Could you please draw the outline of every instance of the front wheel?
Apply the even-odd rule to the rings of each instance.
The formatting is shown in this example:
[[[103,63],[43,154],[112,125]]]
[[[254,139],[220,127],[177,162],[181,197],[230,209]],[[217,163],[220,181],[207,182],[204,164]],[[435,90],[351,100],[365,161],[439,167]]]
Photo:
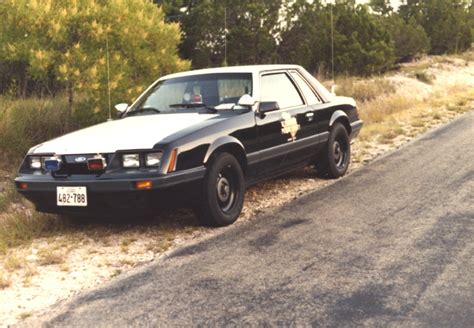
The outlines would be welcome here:
[[[341,177],[346,173],[350,162],[350,142],[347,130],[342,123],[336,122],[332,128],[329,137],[328,142],[318,157],[316,164],[316,168],[319,174],[334,179]]]
[[[195,212],[201,224],[211,226],[222,226],[229,225],[236,221],[241,212],[243,206],[245,187],[244,177],[241,166],[235,157],[228,153],[219,153],[211,162],[204,177],[201,198],[199,203],[195,208]]]

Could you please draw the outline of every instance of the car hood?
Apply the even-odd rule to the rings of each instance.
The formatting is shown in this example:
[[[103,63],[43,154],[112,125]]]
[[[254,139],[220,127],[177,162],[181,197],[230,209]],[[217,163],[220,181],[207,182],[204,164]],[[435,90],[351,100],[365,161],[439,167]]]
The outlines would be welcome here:
[[[126,118],[107,122],[76,131],[33,147],[29,152],[30,154],[49,153],[54,153],[63,155],[74,154],[107,153],[112,153],[118,150],[145,149],[150,149],[158,142],[170,135],[192,126],[213,118],[217,116],[216,114],[180,113],[182,114],[165,114],[145,115]]]

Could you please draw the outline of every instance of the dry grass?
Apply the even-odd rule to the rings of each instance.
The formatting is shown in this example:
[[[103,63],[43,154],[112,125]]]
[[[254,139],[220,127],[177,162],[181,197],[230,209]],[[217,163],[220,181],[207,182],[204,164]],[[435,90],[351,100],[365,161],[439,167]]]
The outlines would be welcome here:
[[[336,81],[337,86],[336,91],[337,94],[346,96],[354,98],[358,102],[364,102],[371,101],[380,97],[381,96],[393,94],[396,90],[394,85],[388,80],[382,77],[378,77],[365,80],[358,79],[354,77],[346,77],[342,78],[337,78]]]
[[[0,290],[7,288],[11,286],[11,281],[10,279],[5,273],[1,272],[0,273]]]
[[[6,270],[11,272],[23,268],[25,264],[25,259],[21,259],[17,254],[13,253],[5,258],[4,263],[4,267]]]
[[[4,254],[9,249],[29,242],[34,239],[51,235],[55,233],[64,232],[68,230],[64,222],[59,218],[55,216],[36,213],[29,210],[23,210],[17,212],[5,213],[0,216],[0,254]]]
[[[464,85],[457,85],[434,88],[427,100],[419,97],[415,89],[412,94],[398,93],[395,87],[388,78],[378,77],[366,80],[352,78],[344,78],[337,81],[338,86],[337,95],[352,96],[358,101],[359,114],[365,125],[359,136],[360,141],[367,142],[375,140],[383,144],[389,144],[399,136],[406,135],[411,137],[425,130],[445,117],[460,114],[469,109],[469,105],[474,99],[474,90]],[[407,77],[429,84],[434,83],[435,77],[428,72],[434,61],[438,63],[442,59],[450,59],[446,57],[441,57],[433,61],[413,63],[403,67],[402,70]]]
[[[38,256],[39,256],[38,263],[40,265],[55,265],[62,264],[65,262],[66,256],[63,252],[55,251],[49,248],[44,248],[40,250],[39,249]]]
[[[390,96],[381,96],[377,98],[372,101],[368,102],[359,103],[359,114],[361,118],[365,123],[367,125],[389,121],[391,116],[393,114],[408,110],[413,109],[421,102],[415,98],[412,98],[395,94]]]
[[[32,313],[30,312],[22,312],[19,316],[20,319],[23,320],[24,320],[32,316]]]
[[[434,79],[434,76],[424,71],[418,71],[414,72],[414,77],[418,80],[424,83],[428,84],[432,84]]]
[[[18,202],[21,200],[20,197],[16,191],[13,182],[10,180],[5,181],[7,182],[2,183],[0,179],[0,213],[6,211],[11,203]],[[15,176],[15,172],[11,172],[8,176]],[[0,178],[2,178],[1,174],[2,175],[8,173],[2,173],[2,171],[0,171]]]

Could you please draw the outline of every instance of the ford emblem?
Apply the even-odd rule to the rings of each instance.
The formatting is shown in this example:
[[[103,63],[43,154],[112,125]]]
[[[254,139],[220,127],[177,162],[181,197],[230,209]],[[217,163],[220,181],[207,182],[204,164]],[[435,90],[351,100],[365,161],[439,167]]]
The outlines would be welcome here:
[[[82,157],[77,157],[75,158],[75,162],[84,162],[88,159],[86,157],[80,156]]]

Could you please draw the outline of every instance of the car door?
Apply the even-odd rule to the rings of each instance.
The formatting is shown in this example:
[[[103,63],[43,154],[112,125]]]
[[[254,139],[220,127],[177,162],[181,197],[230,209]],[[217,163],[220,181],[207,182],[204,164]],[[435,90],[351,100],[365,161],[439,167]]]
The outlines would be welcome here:
[[[308,155],[303,149],[302,145],[299,141],[305,138],[308,134],[310,130],[306,130],[308,122],[314,120],[314,112],[311,117],[312,108],[308,107],[300,91],[295,82],[287,71],[274,71],[261,74],[260,81],[260,103],[265,102],[276,101],[281,109],[256,116],[256,120],[258,133],[258,139],[260,151],[260,158],[259,173],[263,176],[268,176],[275,175],[287,169],[288,165],[292,165],[298,162],[302,162],[307,159]],[[294,159],[289,160],[290,156],[297,156],[296,162]],[[299,154],[294,154],[298,152],[302,152]]]
[[[302,75],[296,70],[290,70],[289,73],[294,82],[304,99],[306,106],[304,110],[297,113],[297,121],[301,128],[299,135],[299,145],[291,152],[292,156],[287,156],[284,163],[285,166],[293,166],[314,156],[319,149],[321,143],[319,129],[320,125],[318,112],[324,104],[320,97],[312,88]]]

